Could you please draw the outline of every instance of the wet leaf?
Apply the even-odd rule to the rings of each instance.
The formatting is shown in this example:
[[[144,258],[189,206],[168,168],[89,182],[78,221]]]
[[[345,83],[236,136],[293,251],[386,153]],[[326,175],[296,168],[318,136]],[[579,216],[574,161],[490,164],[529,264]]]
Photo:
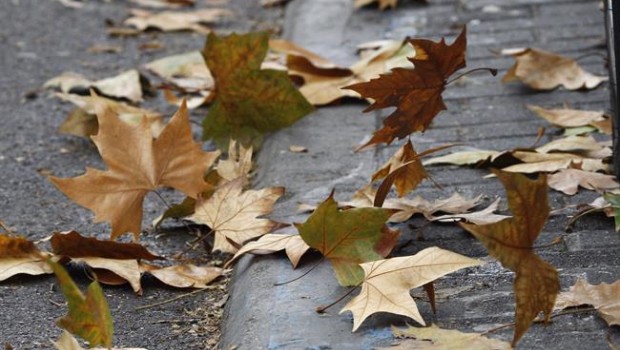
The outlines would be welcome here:
[[[284,188],[280,187],[267,188],[260,190],[253,190],[243,191],[243,179],[239,178],[224,184],[216,190],[210,198],[197,200],[194,214],[186,219],[201,224],[209,225],[215,236],[213,251],[219,250],[225,252],[235,253],[242,244],[251,239],[265,234],[277,227],[277,223],[271,220],[260,217],[271,212],[277,199],[284,194]],[[237,246],[233,245],[229,241],[234,242]]]
[[[549,321],[550,316],[560,285],[558,273],[554,267],[540,258],[533,250],[533,245],[548,218],[549,212],[546,177],[542,175],[536,180],[531,180],[523,175],[494,171],[506,189],[509,207],[514,217],[496,223],[482,226],[464,223],[460,225],[471,233],[485,245],[490,255],[499,260],[503,266],[516,273],[514,288],[516,300],[515,331],[511,345],[515,346],[540,312],[545,312],[545,321]]]
[[[583,70],[574,59],[569,58],[550,52],[534,48],[527,48],[523,49],[511,50],[506,53],[513,56],[516,61],[503,78],[502,81],[506,83],[518,80],[531,88],[539,90],[551,90],[561,86],[569,90],[588,89],[593,89],[608,79],[607,77],[597,76]]]
[[[411,295],[410,290],[421,286],[445,275],[463,268],[480,265],[480,261],[463,256],[452,252],[435,247],[431,247],[423,250],[412,256],[398,257],[359,264],[365,273],[360,294],[351,299],[340,312],[352,311],[354,320],[353,331],[357,330],[364,320],[369,316],[377,312],[387,312],[409,317],[421,324],[425,324]]]
[[[205,25],[217,23],[224,18],[234,16],[229,10],[214,8],[194,10],[190,12],[170,11],[164,11],[156,13],[144,10],[136,9],[131,10],[132,17],[128,18],[124,23],[126,25],[134,27],[141,31],[149,29],[157,29],[165,32],[176,31],[194,31],[198,33],[208,33],[212,30]]]
[[[563,292],[559,294],[554,308],[560,310],[570,307],[574,307],[582,305],[591,305],[596,308],[602,318],[611,326],[616,325],[620,325],[620,300],[618,297],[620,294],[620,280],[610,284],[606,283],[602,283],[595,285],[589,284],[584,278],[579,278],[575,284],[567,292]]]
[[[372,138],[362,148],[373,144],[382,143],[390,144],[395,138],[402,139],[414,132],[426,130],[435,116],[446,107],[441,96],[449,76],[465,66],[466,32],[465,27],[453,44],[448,46],[443,39],[437,43],[429,40],[419,39],[413,39],[408,42],[415,48],[415,56],[409,59],[416,68],[393,68],[389,74],[383,74],[378,78],[362,83],[354,84],[346,87],[359,93],[366,98],[372,98],[375,102],[367,108],[364,112],[391,107],[397,107],[384,121],[382,128],[374,133]]]
[[[91,210],[96,214],[95,221],[109,221],[112,227],[111,238],[115,238],[126,232],[132,232],[136,240],[141,232],[142,210],[142,203],[146,194],[151,191],[163,186],[174,187],[192,198],[210,187],[204,180],[203,176],[218,156],[218,152],[203,152],[200,144],[193,141],[186,108],[182,106],[157,138],[153,139],[149,125],[144,118],[138,126],[129,126],[118,119],[110,116],[112,112],[108,109],[98,109],[99,133],[92,137],[104,161],[108,167],[106,171],[88,168],[85,174],[74,178],[66,179],[50,177],[50,179],[60,190],[77,203]],[[126,152],[127,148],[133,150],[131,153]]]
[[[294,86],[285,72],[270,70],[261,70],[261,64],[265,57],[268,49],[268,33],[258,32],[244,35],[233,34],[226,37],[219,37],[212,33],[209,36],[203,54],[208,67],[213,74],[216,84],[215,99],[203,124],[203,139],[213,139],[221,146],[225,146],[229,139],[234,139],[245,145],[249,145],[257,141],[263,133],[272,132],[291,125],[314,109]]]
[[[329,198],[319,205],[312,215],[302,224],[295,224],[301,237],[309,246],[317,250],[331,262],[338,282],[343,286],[350,286],[357,285],[363,278],[363,272],[358,265],[364,262],[381,259],[390,253],[396,242],[399,232],[390,230],[385,224],[393,211],[381,208],[355,208],[342,211],[338,210],[338,204],[333,198],[333,191]]]
[[[378,348],[382,350],[392,349],[397,350],[415,349],[424,350],[508,350],[513,349],[509,343],[499,340],[486,337],[478,333],[465,333],[457,330],[445,329],[440,328],[433,324],[428,327],[417,327],[409,326],[403,329],[392,326],[392,332],[396,338],[402,339],[398,345],[386,348]]]
[[[296,268],[301,258],[310,248],[298,234],[279,234],[278,233],[262,235],[257,241],[253,241],[246,244],[227,262],[226,266],[228,266],[244,254],[249,253],[257,255],[271,254],[278,251],[285,250],[286,254],[294,268]]]

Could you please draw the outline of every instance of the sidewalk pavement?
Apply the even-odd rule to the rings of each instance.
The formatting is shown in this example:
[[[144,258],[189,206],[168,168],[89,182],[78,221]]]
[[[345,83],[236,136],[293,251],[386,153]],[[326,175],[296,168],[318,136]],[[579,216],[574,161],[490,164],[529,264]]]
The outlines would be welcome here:
[[[454,38],[464,23],[468,26],[468,67],[492,67],[501,70],[498,78],[482,74],[469,76],[464,83],[448,87],[444,95],[449,109],[440,114],[427,132],[412,138],[418,152],[449,142],[458,142],[483,149],[504,150],[534,144],[539,127],[547,125],[547,133],[541,142],[553,140],[555,130],[529,112],[524,104],[557,107],[567,103],[576,108],[606,110],[609,106],[609,92],[606,86],[587,92],[573,92],[560,89],[552,92],[533,92],[518,85],[501,85],[500,78],[512,64],[512,58],[498,56],[492,52],[509,47],[537,47],[575,57],[592,52],[604,54],[604,33],[603,16],[597,1],[577,0],[518,0],[507,2],[492,0],[432,0],[426,5],[400,0],[398,9],[382,12],[374,8],[354,10],[350,0],[297,0],[289,4],[284,34],[287,38],[342,65],[354,61],[356,44],[377,39],[401,39],[407,36],[437,39],[443,36]],[[342,302],[321,315],[315,313],[315,307],[333,302],[347,290],[338,286],[328,263],[324,261],[312,272],[298,281],[275,287],[274,283],[291,280],[311,267],[316,257],[302,260],[301,267],[294,271],[285,257],[277,256],[245,257],[236,266],[224,320],[221,349],[368,349],[393,343],[389,325],[401,325],[412,320],[385,314],[372,316],[353,334],[351,313],[338,315]],[[349,102],[319,109],[292,127],[268,137],[258,157],[257,187],[285,186],[288,192],[277,208],[275,218],[289,222],[303,222],[306,216],[294,214],[298,203],[318,203],[335,187],[337,200],[345,200],[369,180],[371,174],[392,155],[400,144],[359,153],[352,152],[362,139],[380,126],[385,113],[361,114],[365,104]],[[513,274],[487,256],[485,249],[472,237],[454,225],[431,225],[424,229],[424,241],[414,240],[397,252],[407,256],[429,246],[437,246],[469,256],[482,258],[489,263],[472,273],[456,272],[438,280],[436,290],[449,297],[438,302],[438,313],[434,316],[424,302],[418,303],[425,320],[446,328],[480,332],[514,320]],[[573,232],[565,235],[564,243],[538,252],[560,270],[562,291],[574,284],[578,276],[586,276],[590,283],[612,282],[620,278],[620,236],[614,232],[612,220],[592,215],[579,221]],[[555,318],[551,326],[534,325],[519,343],[519,349],[607,349],[606,334],[620,339],[619,327],[608,327],[602,319],[592,313]],[[465,196],[484,194],[491,199],[505,194],[497,179],[482,179],[487,171],[463,167],[439,166],[428,168],[435,181],[443,186],[443,191],[426,183],[414,192],[428,199],[449,196],[454,190]],[[554,210],[570,204],[587,203],[598,195],[583,190],[572,198],[550,190],[550,205]],[[557,215],[550,218],[537,242],[549,242],[564,232],[567,216]],[[579,61],[587,70],[603,75],[607,73],[601,57],[591,56]],[[405,236],[414,237],[410,227],[424,223],[414,219],[411,224],[399,226]],[[305,145],[310,152],[303,154],[287,152],[290,145]],[[512,328],[493,334],[504,340],[511,340]]]

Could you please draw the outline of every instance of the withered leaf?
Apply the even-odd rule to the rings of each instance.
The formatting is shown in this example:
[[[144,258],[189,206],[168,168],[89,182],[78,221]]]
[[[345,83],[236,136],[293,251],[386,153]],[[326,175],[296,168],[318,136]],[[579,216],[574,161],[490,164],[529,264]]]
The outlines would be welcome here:
[[[516,61],[503,78],[502,81],[506,83],[518,80],[534,89],[543,90],[551,90],[561,86],[569,90],[586,89],[591,89],[595,88],[603,82],[607,80],[607,77],[596,76],[582,69],[575,60],[546,51],[534,48],[524,48],[526,49],[508,50],[505,53],[512,55]]]
[[[549,187],[568,195],[572,195],[576,194],[580,186],[586,189],[600,191],[614,189],[620,187],[620,185],[616,180],[615,176],[592,172],[579,169],[567,168],[569,169],[563,169],[556,173],[549,175],[548,180]]]
[[[390,107],[397,107],[383,122],[383,127],[374,133],[372,139],[360,148],[383,142],[389,144],[396,138],[401,139],[406,137],[413,132],[426,130],[435,116],[441,111],[447,109],[441,96],[446,84],[447,78],[455,72],[465,66],[466,32],[465,27],[453,44],[448,46],[443,39],[437,43],[429,40],[419,39],[413,39],[408,42],[415,48],[415,57],[409,58],[415,69],[395,68],[388,74],[383,74],[378,78],[362,83],[351,85],[346,88],[356,91],[366,98],[372,98],[375,102],[363,111],[365,112]]]
[[[168,186],[179,190],[191,197],[195,197],[210,186],[204,181],[203,176],[218,156],[219,152],[203,152],[201,146],[192,139],[187,110],[183,105],[157,138],[153,139],[150,128],[144,117],[137,126],[131,126],[110,115],[110,109],[98,110],[99,132],[92,138],[109,170],[104,171],[88,167],[84,175],[68,179],[50,177],[51,181],[70,198],[79,204],[90,209],[96,214],[95,221],[109,221],[112,227],[111,238],[115,238],[126,232],[132,232],[136,240],[141,232],[142,210],[142,203],[147,193],[161,186]]]
[[[151,253],[141,245],[136,243],[124,243],[97,239],[92,237],[85,237],[74,231],[68,231],[64,232],[55,232],[52,236],[50,241],[54,254],[72,258],[87,257],[97,257],[115,259],[132,259],[136,260],[141,259],[149,260],[164,259]]]
[[[260,190],[250,190],[243,192],[243,179],[239,178],[221,185],[208,199],[198,198],[194,214],[186,218],[196,223],[208,225],[215,235],[213,250],[234,253],[239,249],[229,242],[229,240],[240,246],[248,240],[265,234],[277,227],[277,223],[271,220],[260,217],[271,212],[277,199],[284,194],[284,188],[280,187],[267,188]]]
[[[192,51],[186,53],[169,56],[153,61],[145,65],[146,68],[166,81],[188,92],[194,92],[214,89],[214,81],[212,76],[204,61],[204,59],[199,51]]]
[[[215,99],[203,124],[203,138],[212,139],[221,146],[225,146],[229,139],[234,139],[245,145],[256,143],[263,133],[272,132],[291,125],[314,109],[305,99],[294,86],[286,73],[269,69],[261,70],[261,64],[268,50],[268,34],[264,32],[256,32],[243,35],[232,34],[226,37],[219,37],[210,32],[203,54],[207,65],[214,77],[216,85]]]
[[[560,287],[559,277],[555,268],[535,254],[532,247],[548,217],[549,212],[546,177],[541,174],[537,180],[531,180],[523,175],[496,171],[495,173],[506,189],[509,207],[514,217],[493,224],[480,226],[472,224],[461,223],[462,227],[471,233],[483,243],[491,255],[500,261],[502,265],[516,273],[514,288],[516,300],[516,311],[515,330],[512,343],[513,347],[524,334],[540,312],[545,312],[545,321],[548,321]]]
[[[571,128],[591,125],[595,126],[608,119],[609,119],[602,111],[593,111],[564,108],[558,109],[546,109],[539,106],[529,105],[526,107],[542,118],[557,126],[565,128]],[[605,132],[605,130],[601,130],[601,132]]]
[[[79,343],[70,333],[65,330],[62,334],[57,341],[52,341],[53,345],[55,346],[57,350],[85,350]],[[148,350],[144,348],[118,348],[114,347],[109,350]],[[91,348],[94,350],[103,350],[103,348]]]
[[[433,324],[428,327],[416,327],[410,326],[403,328],[392,327],[393,336],[401,340],[398,345],[386,348],[378,348],[381,350],[387,350],[391,349],[396,350],[416,349],[423,350],[508,350],[512,349],[511,345],[506,342],[486,337],[478,333],[465,333],[457,330],[445,329],[439,328],[437,325]]]
[[[398,0],[355,0],[354,4],[355,8],[359,8],[368,5],[372,3],[377,2],[379,3],[379,7],[382,11],[383,10],[387,8],[395,8],[397,4]]]
[[[429,247],[412,256],[398,257],[359,264],[365,273],[360,294],[350,300],[340,312],[352,311],[354,320],[353,331],[357,330],[364,320],[369,316],[377,312],[388,312],[409,317],[421,324],[425,324],[411,295],[410,290],[421,286],[447,274],[463,268],[480,265],[480,261],[473,259],[445,250],[435,247]]]
[[[337,203],[333,198],[333,193],[322,203],[317,208],[304,224],[295,224],[302,239],[311,247],[317,250],[331,262],[338,282],[343,286],[357,285],[363,278],[363,272],[359,265],[361,263],[380,259],[388,255],[396,243],[399,233],[388,228],[385,224],[393,211],[388,209],[378,208],[356,208],[340,211]]]
[[[18,274],[23,274],[36,275],[52,273],[52,269],[45,261],[47,254],[42,252],[30,241],[23,237],[16,237],[0,234],[0,282]]]
[[[467,213],[451,214],[438,216],[434,216],[430,221],[448,222],[463,220],[470,223],[478,225],[485,225],[495,223],[510,217],[505,215],[496,214],[493,212],[497,211],[500,199],[498,198],[486,208],[480,211],[471,212]]]
[[[310,248],[298,234],[280,234],[274,233],[261,236],[257,241],[253,241],[246,244],[227,262],[226,266],[228,266],[242,255],[246,253],[257,254],[270,254],[278,251],[285,250],[286,254],[294,268],[297,266],[301,258]]]
[[[591,305],[596,308],[603,319],[611,326],[616,325],[620,325],[620,300],[618,296],[620,295],[620,280],[610,284],[606,283],[601,283],[597,285],[589,284],[584,278],[579,278],[575,284],[567,292],[563,292],[559,294],[555,305],[555,309],[561,309],[583,305]]]
[[[126,99],[135,103],[143,101],[143,94],[142,85],[148,82],[137,70],[133,69],[121,73],[116,76],[95,81],[92,81],[76,73],[68,72],[62,74],[45,82],[43,87],[56,89],[64,93],[71,93],[75,91],[81,91],[86,92],[90,89],[94,89],[99,93],[105,96],[113,98]]]
[[[398,175],[393,182],[397,190],[399,196],[402,197],[409,192],[416,188],[428,175],[421,162],[420,158],[414,149],[410,139],[376,172],[372,176],[372,181],[382,179],[399,169]],[[400,169],[403,165],[406,168]]]
[[[204,24],[211,24],[216,23],[223,18],[233,16],[232,12],[225,9],[211,8],[209,9],[201,9],[189,12],[171,11],[165,11],[156,13],[144,10],[136,9],[131,10],[132,17],[128,18],[124,23],[127,25],[134,27],[141,31],[151,28],[158,29],[165,32],[190,30],[200,33],[209,33],[210,29]]]
[[[142,263],[140,265],[141,270],[149,273],[162,282],[169,286],[180,288],[206,288],[208,284],[220,276],[221,276],[224,270],[221,268],[210,266],[197,266],[192,264],[176,265],[165,267],[160,267]]]
[[[224,160],[220,159],[215,168],[219,176],[225,181],[231,181],[237,178],[242,178],[242,182],[244,187],[249,183],[250,175],[252,168],[252,160],[253,150],[252,146],[246,147],[234,140],[229,141],[228,157]]]

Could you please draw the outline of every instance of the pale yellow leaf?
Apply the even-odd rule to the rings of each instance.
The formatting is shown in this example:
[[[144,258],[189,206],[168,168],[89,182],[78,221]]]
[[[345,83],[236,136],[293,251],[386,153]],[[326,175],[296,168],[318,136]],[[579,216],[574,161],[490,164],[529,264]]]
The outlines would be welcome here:
[[[285,251],[294,268],[298,265],[300,259],[310,248],[298,234],[293,235],[289,234],[267,234],[260,237],[257,241],[253,241],[246,244],[240,249],[236,253],[231,260],[227,262],[226,266],[228,266],[242,255],[248,253],[260,255],[269,254],[283,250]]]
[[[396,338],[403,339],[395,346],[384,348],[378,348],[381,350],[404,350],[408,349],[427,350],[508,350],[512,349],[510,343],[486,337],[478,333],[465,333],[457,330],[443,329],[433,324],[428,327],[416,327],[410,326],[403,328],[392,327],[392,332]]]

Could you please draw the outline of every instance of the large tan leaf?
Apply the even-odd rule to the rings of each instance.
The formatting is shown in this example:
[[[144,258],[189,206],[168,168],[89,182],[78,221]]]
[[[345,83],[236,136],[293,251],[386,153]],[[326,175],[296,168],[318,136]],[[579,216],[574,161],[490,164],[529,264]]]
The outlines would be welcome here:
[[[605,147],[599,143],[591,136],[570,136],[568,137],[554,140],[540,147],[536,148],[536,152],[540,153],[559,152],[557,151],[566,152],[574,152],[595,151],[599,151]]]
[[[543,50],[532,48],[512,50],[507,54],[512,55],[516,61],[503,78],[504,83],[519,80],[533,89],[544,90],[550,90],[562,86],[568,90],[587,89],[593,89],[608,79],[607,77],[597,76],[583,70],[574,59],[565,57]]]
[[[416,327],[410,326],[403,328],[392,327],[392,332],[396,338],[402,339],[398,345],[386,348],[378,348],[381,350],[405,350],[409,349],[428,350],[508,350],[513,349],[509,343],[495,339],[488,338],[478,333],[465,333],[457,330],[443,329],[434,324],[428,327]]]
[[[257,241],[253,241],[246,244],[227,262],[226,266],[228,266],[237,259],[244,254],[249,253],[258,255],[271,254],[278,251],[285,250],[286,254],[294,268],[297,266],[301,258],[310,248],[298,234],[293,235],[289,234],[274,234],[262,235]]]
[[[450,196],[451,197],[429,201],[419,196],[410,199],[406,198],[399,200],[391,200],[386,201],[385,206],[389,208],[399,209],[401,211],[394,213],[390,219],[391,222],[404,222],[416,214],[422,214],[428,220],[433,220],[436,213],[440,212],[452,214],[464,214],[482,202],[482,195],[468,199],[456,192]]]
[[[229,10],[223,9],[211,8],[209,9],[201,9],[189,12],[164,11],[156,13],[144,10],[135,9],[131,10],[132,17],[128,18],[124,23],[134,27],[141,31],[151,28],[159,29],[166,32],[171,31],[180,31],[189,30],[201,33],[209,33],[210,29],[204,24],[211,24],[216,23],[222,19],[233,15]]]
[[[45,88],[54,88],[59,90],[64,93],[70,93],[73,89],[82,90],[87,90],[93,88],[101,94],[113,98],[123,98],[135,103],[139,102],[143,100],[142,82],[143,79],[137,70],[133,69],[121,73],[116,76],[95,81],[92,81],[76,73],[67,72],[49,80],[44,85]]]
[[[157,138],[153,139],[149,126],[145,118],[136,126],[131,126],[109,115],[113,112],[106,108],[97,110],[99,125],[99,133],[92,138],[108,168],[107,172],[89,167],[84,175],[68,179],[50,177],[51,181],[70,198],[79,204],[90,209],[96,214],[95,221],[109,221],[112,227],[111,238],[115,238],[126,232],[132,232],[136,240],[141,232],[142,212],[142,204],[145,196],[148,192],[163,186],[172,187],[181,191],[190,197],[194,197],[210,187],[202,178],[218,156],[219,152],[203,152],[201,145],[193,141],[187,110],[183,105]]]
[[[601,192],[613,189],[620,187],[620,185],[616,180],[615,176],[576,169],[569,168],[567,169],[563,169],[556,173],[548,176],[548,183],[551,188],[569,195],[573,195],[577,193],[579,185],[584,188]]]
[[[253,238],[266,234],[276,227],[277,223],[271,220],[259,217],[270,213],[277,199],[284,194],[284,187],[278,187],[267,188],[260,190],[250,190],[243,192],[243,179],[239,178],[225,184],[217,189],[209,199],[198,198],[194,214],[186,218],[196,223],[208,225],[215,235],[213,250],[218,250],[225,252],[235,253],[242,244]],[[235,244],[231,244],[229,240]]]
[[[175,265],[167,267],[160,267],[142,263],[140,265],[141,270],[151,274],[156,278],[167,285],[178,288],[206,288],[208,284],[223,274],[224,269],[211,266],[198,266],[191,264],[179,265]]]
[[[421,286],[447,274],[463,268],[479,265],[482,262],[452,252],[435,247],[431,247],[423,250],[412,256],[400,257],[364,263],[360,265],[364,271],[365,276],[360,294],[350,300],[340,312],[352,311],[354,320],[353,331],[357,330],[364,320],[369,316],[377,312],[388,312],[409,317],[421,324],[425,324],[410,293],[411,289]]]
[[[414,149],[410,139],[377,171],[372,176],[372,181],[386,178],[389,174],[398,170],[397,176],[393,182],[397,190],[399,196],[402,197],[409,192],[416,188],[428,175],[425,170],[418,155]]]
[[[531,180],[520,174],[509,173],[494,171],[506,189],[509,207],[514,217],[493,224],[480,226],[462,223],[462,227],[471,233],[485,245],[490,255],[499,260],[503,266],[515,272],[516,276],[514,287],[516,302],[515,330],[512,343],[513,347],[527,330],[540,312],[545,312],[545,321],[548,321],[560,286],[558,273],[554,267],[540,258],[533,250],[533,245],[547,220],[549,212],[546,177],[542,175],[536,180]]]
[[[511,155],[525,163],[515,164],[501,169],[506,172],[525,173],[548,172],[555,172],[564,169],[573,168],[577,166],[583,170],[592,172],[601,171],[609,172],[610,166],[601,159],[586,158],[577,154],[567,153],[540,153],[534,152],[514,151]]]
[[[596,308],[603,319],[611,326],[616,325],[620,325],[620,280],[610,284],[604,283],[596,285],[591,285],[584,278],[579,278],[575,284],[566,292],[560,293],[555,304],[555,309],[561,309],[583,305],[591,305]]]
[[[557,126],[565,128],[582,127],[580,126],[594,125],[594,123],[601,122],[609,119],[603,112],[599,111],[578,110],[569,108],[553,109],[547,109],[534,105],[527,105],[528,108],[542,118]]]

